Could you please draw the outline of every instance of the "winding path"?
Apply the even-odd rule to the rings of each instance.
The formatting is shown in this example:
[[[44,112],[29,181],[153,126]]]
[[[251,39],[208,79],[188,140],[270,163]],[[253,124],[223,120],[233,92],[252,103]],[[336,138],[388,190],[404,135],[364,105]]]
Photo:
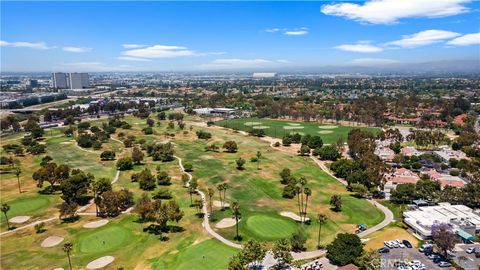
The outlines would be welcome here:
[[[56,215],[49,218],[41,220],[36,221],[32,223],[19,227],[16,228],[12,230],[5,231],[0,233],[0,237],[1,236],[16,232],[24,229],[33,227],[38,224],[43,222],[44,223],[50,222],[58,219],[60,215]],[[76,214],[81,215],[90,215],[87,213],[83,213],[83,211],[87,210],[94,203],[92,199],[87,205],[83,206],[76,211]],[[117,182],[121,173],[118,169],[114,178],[111,182],[113,184]],[[126,210],[121,213],[130,213],[131,209],[130,208]],[[94,214],[96,213],[91,213]]]

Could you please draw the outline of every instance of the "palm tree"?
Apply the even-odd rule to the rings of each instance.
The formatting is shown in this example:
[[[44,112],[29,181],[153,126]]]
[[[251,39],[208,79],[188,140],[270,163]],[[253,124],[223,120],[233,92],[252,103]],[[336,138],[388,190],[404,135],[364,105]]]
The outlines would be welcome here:
[[[223,184],[219,184],[217,187],[217,190],[219,191],[219,195],[221,207],[222,211],[224,207],[223,207],[222,192],[223,188]]]
[[[260,159],[262,155],[263,154],[259,151],[258,150],[256,154],[257,160],[257,171],[259,169]]]
[[[69,242],[68,242],[64,244],[63,249],[63,250],[67,255],[69,263],[69,269],[72,270],[72,266],[70,256],[70,252],[71,252],[73,248],[73,244]]]
[[[306,197],[305,200],[305,207],[303,212],[304,216],[304,217],[303,221],[305,222],[307,216],[307,212],[308,200],[309,196],[311,196],[312,192],[310,188],[306,187],[304,190],[304,193]]]
[[[8,218],[7,213],[10,209],[10,206],[8,204],[4,203],[1,206],[1,210],[4,214],[6,219],[7,225],[7,229],[10,230],[9,222]]]
[[[228,187],[227,183],[223,183],[222,185],[223,197],[223,202],[227,201],[226,200],[226,192],[228,188]]]
[[[318,235],[317,248],[318,248],[322,247],[320,245],[320,241],[322,225],[326,223],[327,219],[327,216],[323,214],[318,214],[317,218],[319,223],[319,230]]]
[[[215,192],[213,188],[208,188],[207,193],[209,197],[210,211],[211,213],[213,209],[212,208],[212,199],[214,195]]]
[[[238,223],[239,219],[241,215],[240,210],[240,206],[238,202],[233,202],[232,205],[232,214],[235,219],[236,223],[236,235],[235,239],[238,240],[240,240],[239,236]]]
[[[21,188],[20,183],[19,176],[22,172],[20,167],[16,166],[14,170],[14,174],[16,175],[17,179],[19,193],[21,193]]]
[[[297,195],[297,199],[299,214],[300,218],[302,215],[302,211],[300,199],[300,194],[302,193],[301,191],[301,187],[298,185],[295,186],[295,191]]]

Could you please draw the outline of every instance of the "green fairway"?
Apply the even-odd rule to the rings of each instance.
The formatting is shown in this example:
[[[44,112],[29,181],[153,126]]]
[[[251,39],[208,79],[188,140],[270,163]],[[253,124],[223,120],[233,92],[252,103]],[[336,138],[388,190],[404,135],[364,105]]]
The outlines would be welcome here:
[[[38,215],[42,210],[46,209],[49,205],[51,200],[50,197],[41,195],[30,197],[26,197],[15,199],[16,200],[6,202],[10,207],[10,211],[7,213],[9,218],[21,215]],[[5,217],[3,214],[0,216],[0,220],[3,222],[5,221]]]
[[[229,261],[232,256],[240,250],[225,245],[218,241],[213,239],[209,239],[197,244],[190,245],[174,254],[169,254],[161,258],[152,265],[152,269],[172,269],[181,270],[204,269],[214,270],[219,269],[226,269]]]
[[[261,238],[266,239],[278,239],[288,237],[296,230],[297,226],[294,221],[291,221],[284,218],[268,216],[266,215],[253,215],[248,218],[246,222],[246,228],[255,235]]]
[[[381,130],[378,128],[362,127],[344,126],[332,124],[321,124],[317,122],[300,122],[277,120],[253,118],[243,118],[241,119],[224,120],[216,122],[217,125],[229,128],[232,128],[249,132],[253,129],[263,129],[266,135],[273,137],[280,138],[290,133],[299,133],[302,135],[308,134],[313,136],[318,135],[321,137],[324,143],[329,144],[336,142],[341,136],[345,141],[350,130],[359,128],[363,130],[372,132],[376,134]]]
[[[119,247],[128,241],[132,234],[129,230],[120,226],[114,226],[101,227],[97,229],[87,229],[92,231],[79,237],[79,250],[84,253],[96,253],[115,249]]]

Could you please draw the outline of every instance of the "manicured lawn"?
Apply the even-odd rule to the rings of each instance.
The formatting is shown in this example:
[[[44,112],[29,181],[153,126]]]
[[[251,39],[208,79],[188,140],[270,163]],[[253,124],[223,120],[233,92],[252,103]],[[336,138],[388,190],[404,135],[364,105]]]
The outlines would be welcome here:
[[[105,227],[101,227],[97,229],[89,229],[92,231],[87,233],[83,234],[78,237],[79,247],[80,252],[89,253],[93,253],[106,251],[113,250],[121,246],[127,242],[133,240],[129,238],[133,236],[129,230],[123,227],[115,225],[108,225]]]
[[[182,249],[167,255],[161,258],[154,263],[152,269],[170,269],[183,270],[204,269],[215,270],[226,269],[230,258],[240,250],[225,245],[218,241],[213,239],[209,239],[197,244],[190,245]]]
[[[294,221],[288,220],[284,218],[279,217],[275,217],[264,215],[254,215],[247,218],[246,224],[246,229],[248,230],[261,239],[276,239],[289,237],[296,230],[297,226]]]
[[[5,202],[10,206],[10,210],[7,214],[9,218],[21,215],[26,215],[37,214],[43,210],[50,205],[51,199],[48,195],[39,195],[35,196],[32,196],[19,198],[12,201]],[[3,223],[5,221],[5,217],[2,212],[0,219]]]
[[[303,135],[309,134],[313,136],[318,135],[321,137],[324,143],[329,144],[336,142],[341,136],[345,141],[350,130],[355,129],[361,129],[375,133],[377,133],[381,130],[378,128],[345,126],[343,126],[332,124],[321,124],[317,122],[302,122],[278,120],[254,118],[243,118],[241,119],[224,120],[216,122],[216,125],[246,131],[248,132],[254,129],[263,129],[266,135],[277,138],[281,138],[289,133],[299,133]]]

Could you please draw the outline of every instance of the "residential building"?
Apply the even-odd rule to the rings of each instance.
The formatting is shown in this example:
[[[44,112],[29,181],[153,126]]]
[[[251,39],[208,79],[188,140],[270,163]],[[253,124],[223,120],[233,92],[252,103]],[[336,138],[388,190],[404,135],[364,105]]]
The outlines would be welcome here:
[[[69,73],[68,80],[70,90],[71,89],[84,89],[89,87],[89,77],[88,73]]]
[[[406,183],[416,184],[419,179],[420,181],[420,177],[415,173],[407,169],[403,168],[397,168],[391,175],[387,175],[386,178],[386,182],[384,186],[384,190],[386,199],[390,199],[390,192],[396,188],[398,184],[408,184]]]
[[[409,156],[407,157],[415,156],[419,156],[423,153],[419,151],[414,147],[410,146],[405,146],[407,147],[403,147],[400,152],[403,156]]]
[[[423,172],[428,175],[432,180],[437,181],[441,184],[442,188],[446,187],[444,186],[462,187],[466,184],[464,180],[461,178],[457,176],[452,176],[448,174],[439,173],[438,171],[434,169],[430,169],[430,170]]]
[[[68,84],[67,75],[66,73],[56,72],[54,73],[52,73],[52,84],[53,88],[60,89],[64,89],[68,88]]]

